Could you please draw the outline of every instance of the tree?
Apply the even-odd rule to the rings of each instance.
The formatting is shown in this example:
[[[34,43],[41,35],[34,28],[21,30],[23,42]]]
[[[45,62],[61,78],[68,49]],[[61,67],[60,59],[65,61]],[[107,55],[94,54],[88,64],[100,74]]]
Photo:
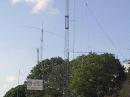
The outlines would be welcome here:
[[[26,89],[24,85],[20,85],[16,87],[11,89],[6,93],[4,97],[27,97],[25,95],[25,91]]]
[[[120,64],[119,60],[114,57],[114,55],[106,53],[104,54],[98,55],[94,53],[90,53],[90,54],[86,56],[84,55],[81,56],[73,60],[72,59],[71,65],[72,63],[72,69],[71,82],[71,86],[73,90],[73,92],[76,96],[85,97],[104,97],[106,95],[112,95],[116,91],[120,84],[119,84],[124,78],[124,69],[122,65]]]
[[[130,82],[130,66],[128,69],[128,79]]]
[[[54,57],[56,58],[46,59],[44,60],[35,66],[31,71],[27,78],[30,79],[42,79],[44,84],[43,87],[44,90],[42,91],[27,91],[26,95],[29,97],[33,97],[38,95],[38,96],[42,97],[45,96],[49,97],[47,96],[52,97],[61,97],[63,93],[63,74],[64,72],[63,67],[64,61],[63,59],[59,57]]]
[[[69,96],[82,97],[103,97],[106,95],[111,95],[115,93],[120,86],[125,77],[124,69],[122,65],[120,64],[119,60],[115,58],[113,54],[107,54],[109,53],[101,54],[99,55],[94,53],[90,53],[90,54],[77,57],[77,58],[70,61],[69,68]],[[64,76],[64,66],[65,62],[62,58],[58,57],[54,57],[56,58],[46,59],[44,60],[38,64],[33,68],[32,69],[30,73],[27,77],[27,79],[39,79],[43,80],[43,91],[32,91],[26,90],[24,86],[17,86],[21,88],[20,89],[14,88],[7,92],[5,96],[3,97],[16,97],[17,92],[15,91],[20,90],[22,91],[19,91],[19,96],[25,97],[25,93],[26,95],[26,97],[59,97],[63,96]]]

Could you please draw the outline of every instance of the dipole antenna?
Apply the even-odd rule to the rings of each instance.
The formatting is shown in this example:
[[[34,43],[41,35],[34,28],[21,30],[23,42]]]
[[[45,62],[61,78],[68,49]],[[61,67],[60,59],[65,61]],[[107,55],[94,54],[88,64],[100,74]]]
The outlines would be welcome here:
[[[42,61],[43,57],[43,50],[44,38],[43,40],[44,36],[43,37],[44,33],[43,24],[42,22],[42,27],[28,26],[24,25],[20,27],[25,27],[26,28],[39,30],[41,32],[40,41],[39,56],[40,54],[39,58],[39,62]],[[47,30],[46,32],[48,32]],[[51,33],[50,31],[49,33]]]
[[[68,97],[68,90],[69,92],[68,87],[68,73],[69,59],[69,0],[66,0],[66,1],[65,5],[66,3],[65,7],[66,5],[65,12],[65,41],[64,54],[65,59],[64,70],[64,82],[63,93],[63,97]]]
[[[46,30],[43,26],[43,21],[42,23],[42,27],[38,27],[32,26],[21,25],[20,27],[23,27],[31,29],[39,30],[41,33],[40,40],[39,53],[39,61],[40,63],[43,59],[43,55],[44,41],[44,33],[46,32],[52,35],[58,36],[58,34],[54,32]]]

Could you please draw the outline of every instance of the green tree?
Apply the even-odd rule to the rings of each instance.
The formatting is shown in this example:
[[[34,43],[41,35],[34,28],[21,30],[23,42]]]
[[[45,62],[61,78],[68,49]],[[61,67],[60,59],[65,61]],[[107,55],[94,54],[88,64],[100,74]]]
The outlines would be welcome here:
[[[116,91],[119,86],[121,81],[124,79],[124,75],[125,75],[123,66],[120,64],[119,60],[114,57],[114,55],[106,53],[104,54],[98,55],[94,53],[89,53],[91,54],[87,55],[88,56],[83,55],[71,61],[72,68],[71,83],[72,90],[73,88],[73,92],[76,96],[85,97],[103,97],[105,95],[112,95]]]
[[[11,89],[6,93],[4,97],[26,97],[25,94],[26,89],[24,85],[20,85],[16,87]]]
[[[128,75],[127,73],[128,77],[129,82],[130,80],[130,66],[128,69]]]
[[[26,97],[32,97],[37,96],[41,97],[45,96],[49,97],[47,96],[52,97],[61,97],[63,93],[63,76],[64,72],[63,67],[64,61],[63,59],[59,57],[54,57],[56,58],[46,59],[44,60],[35,66],[31,71],[27,78],[30,79],[42,79],[44,84],[43,87],[44,90],[42,91],[27,91],[26,95],[28,96]]]

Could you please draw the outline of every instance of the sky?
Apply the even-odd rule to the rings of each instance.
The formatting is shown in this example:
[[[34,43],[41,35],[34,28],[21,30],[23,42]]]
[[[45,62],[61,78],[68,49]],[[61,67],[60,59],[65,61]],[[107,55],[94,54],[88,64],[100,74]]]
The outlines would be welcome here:
[[[64,32],[65,34],[64,26],[65,4],[65,0],[0,0],[0,87],[0,97],[3,97],[8,90],[18,85],[18,78],[19,80],[19,84],[23,84],[26,78],[30,71],[37,62],[37,56],[36,49],[40,47],[40,42],[42,23],[44,31],[43,55],[43,59],[60,56],[64,58]],[[70,60],[84,53],[72,53],[73,49],[77,52],[106,52],[113,53],[118,58],[122,61],[130,58],[130,43],[129,45],[130,37],[130,28],[129,30],[130,21],[129,16],[130,18],[130,0],[74,0],[70,0],[70,49]]]

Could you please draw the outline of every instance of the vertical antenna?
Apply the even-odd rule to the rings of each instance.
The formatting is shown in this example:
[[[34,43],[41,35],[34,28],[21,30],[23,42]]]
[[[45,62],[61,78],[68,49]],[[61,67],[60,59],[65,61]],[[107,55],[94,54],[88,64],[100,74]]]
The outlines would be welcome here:
[[[43,28],[43,23],[42,23],[41,36],[41,53],[40,58],[41,56],[41,60],[42,62],[43,54],[43,31],[44,33]]]
[[[73,57],[74,59],[75,46],[75,38],[76,34],[75,36],[76,27],[76,23],[75,25],[76,21],[76,0],[74,0],[74,4],[73,11],[74,9],[73,14],[73,21],[74,19],[73,24]]]
[[[65,2],[66,6],[65,10],[66,8],[65,13],[65,42],[64,55],[65,59],[64,70],[64,82],[63,93],[63,97],[68,97],[68,72],[69,58],[69,0],[66,0],[66,4]]]
[[[39,64],[39,48],[37,48],[37,64]]]

